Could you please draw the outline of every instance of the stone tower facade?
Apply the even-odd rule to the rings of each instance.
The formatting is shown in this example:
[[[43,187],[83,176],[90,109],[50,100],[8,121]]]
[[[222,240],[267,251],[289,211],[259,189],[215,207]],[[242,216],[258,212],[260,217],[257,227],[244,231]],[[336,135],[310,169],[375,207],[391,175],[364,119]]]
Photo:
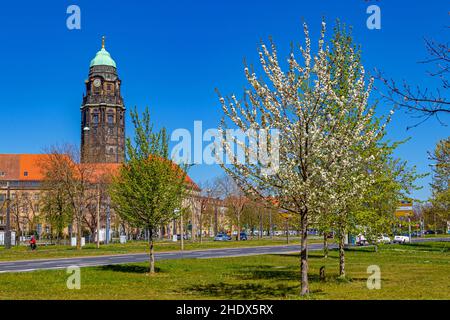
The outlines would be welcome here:
[[[110,55],[105,49],[104,37],[102,43],[102,48],[91,62],[88,79],[85,81],[86,87],[86,92],[83,96],[81,108],[81,161],[85,163],[120,163],[125,161],[125,106],[121,94],[121,81],[118,76],[116,65]]]

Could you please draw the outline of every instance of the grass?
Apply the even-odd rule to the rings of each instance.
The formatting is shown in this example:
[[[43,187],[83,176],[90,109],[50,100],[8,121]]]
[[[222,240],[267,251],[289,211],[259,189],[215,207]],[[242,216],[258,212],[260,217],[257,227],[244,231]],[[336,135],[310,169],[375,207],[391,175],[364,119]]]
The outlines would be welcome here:
[[[144,241],[133,241],[125,244],[116,244],[101,245],[98,250],[95,244],[87,244],[82,250],[78,250],[74,247],[61,245],[47,246],[38,246],[37,251],[32,251],[26,246],[16,246],[7,251],[4,247],[0,245],[0,261],[10,261],[53,258],[66,258],[84,256],[111,255],[115,254],[140,253],[148,251],[148,243]],[[250,239],[246,241],[216,241],[206,240],[202,243],[196,242],[185,241],[185,250],[244,247],[257,246],[282,245],[286,245],[286,238],[278,238],[271,239]],[[180,250],[180,243],[168,241],[157,241],[155,245],[155,251],[173,251]],[[290,244],[299,243],[298,239],[290,239]],[[321,242],[321,239],[312,239],[309,243]]]
[[[299,299],[299,256],[294,254],[268,255],[228,258],[206,259],[166,260],[157,262],[158,273],[152,277],[147,275],[147,264],[131,264],[85,268],[81,269],[81,290],[68,290],[66,287],[67,273],[63,270],[0,274],[0,299]],[[450,248],[448,242],[431,242],[406,245],[383,245],[376,254],[371,247],[349,249],[346,254],[346,268],[348,276],[346,280],[338,279],[338,251],[332,250],[328,259],[323,258],[320,251],[311,251],[310,256],[310,285],[311,293],[306,299],[448,299],[450,295],[450,286],[447,278],[450,273]],[[366,286],[368,275],[366,268],[371,265],[379,265],[382,281],[380,290],[369,290]],[[319,268],[325,265],[326,281],[319,280]]]

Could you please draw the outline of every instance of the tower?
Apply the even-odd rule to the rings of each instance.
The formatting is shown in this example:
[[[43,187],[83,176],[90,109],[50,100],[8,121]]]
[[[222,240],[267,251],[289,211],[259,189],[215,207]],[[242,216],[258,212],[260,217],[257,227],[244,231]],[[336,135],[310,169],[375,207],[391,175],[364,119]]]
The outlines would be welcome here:
[[[105,48],[105,40],[103,36],[102,41],[102,47],[90,64],[89,74],[88,78],[85,82],[86,88],[81,107],[81,161],[87,163],[120,163],[124,161],[125,157],[125,108],[121,94],[121,81],[118,76],[117,71],[116,64]]]

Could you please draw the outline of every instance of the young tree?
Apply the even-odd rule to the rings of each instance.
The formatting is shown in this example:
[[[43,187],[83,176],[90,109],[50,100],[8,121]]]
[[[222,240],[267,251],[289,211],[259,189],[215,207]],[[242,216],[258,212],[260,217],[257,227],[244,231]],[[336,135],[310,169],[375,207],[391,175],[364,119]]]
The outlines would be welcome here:
[[[237,240],[240,241],[240,235],[242,227],[241,221],[244,210],[246,206],[249,202],[249,200],[245,194],[230,176],[223,176],[219,183],[219,187],[221,192],[224,196],[224,202],[228,209],[228,213],[232,221],[237,227]]]
[[[54,233],[56,237],[57,244],[59,244],[62,237],[64,229],[69,225],[72,219],[73,215],[73,211],[71,206],[68,201],[68,196],[65,189],[57,189],[62,186],[57,184],[54,189],[49,189],[44,186],[47,190],[42,194],[41,201],[41,211],[45,220],[51,227],[52,233]]]
[[[155,232],[160,226],[165,224],[177,217],[176,209],[181,209],[182,201],[184,197],[186,188],[186,171],[177,166],[169,159],[168,146],[168,139],[164,128],[157,132],[153,132],[153,126],[150,121],[150,115],[147,107],[140,119],[136,109],[130,113],[135,132],[134,141],[127,137],[126,146],[127,162],[120,168],[118,176],[114,177],[110,189],[110,194],[116,213],[124,220],[133,226],[143,228],[148,231],[150,275],[155,273],[154,250],[154,242]]]
[[[80,163],[80,153],[76,147],[71,145],[66,145],[61,147],[55,146],[50,148],[45,159],[40,163],[41,171],[44,175],[43,184],[45,190],[49,191],[47,197],[55,197],[60,199],[46,199],[47,203],[52,202],[54,206],[56,202],[61,201],[60,205],[64,208],[64,212],[73,214],[72,219],[75,223],[76,229],[77,249],[81,251],[81,240],[84,217],[87,207],[93,202],[92,185],[92,178],[95,174],[95,164]]]
[[[270,84],[245,67],[245,74],[252,89],[245,92],[244,100],[240,101],[233,95],[230,99],[220,98],[224,114],[242,131],[279,129],[280,144],[258,142],[267,146],[268,154],[279,153],[279,166],[269,175],[263,162],[248,161],[244,163],[237,161],[232,147],[226,137],[227,123],[223,120],[220,130],[223,146],[232,164],[222,166],[226,171],[246,193],[264,198],[270,195],[278,198],[280,208],[299,217],[301,236],[300,266],[301,270],[301,295],[309,293],[308,276],[308,235],[307,231],[310,221],[315,221],[322,208],[331,203],[340,208],[345,208],[345,201],[359,193],[370,183],[362,169],[370,158],[364,152],[383,135],[384,126],[375,125],[375,106],[369,106],[368,102],[372,81],[367,85],[364,69],[350,47],[347,51],[339,44],[332,53],[329,46],[324,46],[325,38],[325,23],[323,23],[317,54],[312,54],[308,29],[305,23],[305,48],[299,48],[304,64],[299,63],[293,51],[288,60],[288,70],[284,72],[278,60],[276,47],[272,42],[271,51],[262,43],[260,53],[260,62]],[[348,77],[339,77],[331,70],[335,62],[346,61],[353,70]],[[243,144],[237,143],[246,155],[246,159],[255,159],[254,151]],[[339,95],[336,89],[344,81],[345,94]],[[336,197],[343,194],[339,188],[347,188],[344,197]]]

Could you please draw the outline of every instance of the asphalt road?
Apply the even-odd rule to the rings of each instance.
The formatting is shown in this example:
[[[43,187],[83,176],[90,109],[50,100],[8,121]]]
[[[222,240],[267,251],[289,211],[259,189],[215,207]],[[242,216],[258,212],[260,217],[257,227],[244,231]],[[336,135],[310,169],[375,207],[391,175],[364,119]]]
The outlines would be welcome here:
[[[70,266],[86,267],[144,262],[148,261],[148,254],[144,253],[138,253],[136,254],[108,255],[88,257],[81,257],[50,259],[41,259],[21,261],[0,262],[0,273],[15,272],[27,272],[39,270],[64,269]],[[270,254],[297,253],[300,249],[300,245],[295,245],[260,246],[256,247],[230,248],[200,250],[188,251],[159,252],[155,253],[155,260],[193,258],[201,259],[214,258]],[[438,241],[450,241],[450,238],[427,238],[423,239],[413,239],[413,242]],[[309,244],[308,250],[322,250],[322,243],[318,244]],[[336,248],[336,245],[330,245],[330,248]]]

